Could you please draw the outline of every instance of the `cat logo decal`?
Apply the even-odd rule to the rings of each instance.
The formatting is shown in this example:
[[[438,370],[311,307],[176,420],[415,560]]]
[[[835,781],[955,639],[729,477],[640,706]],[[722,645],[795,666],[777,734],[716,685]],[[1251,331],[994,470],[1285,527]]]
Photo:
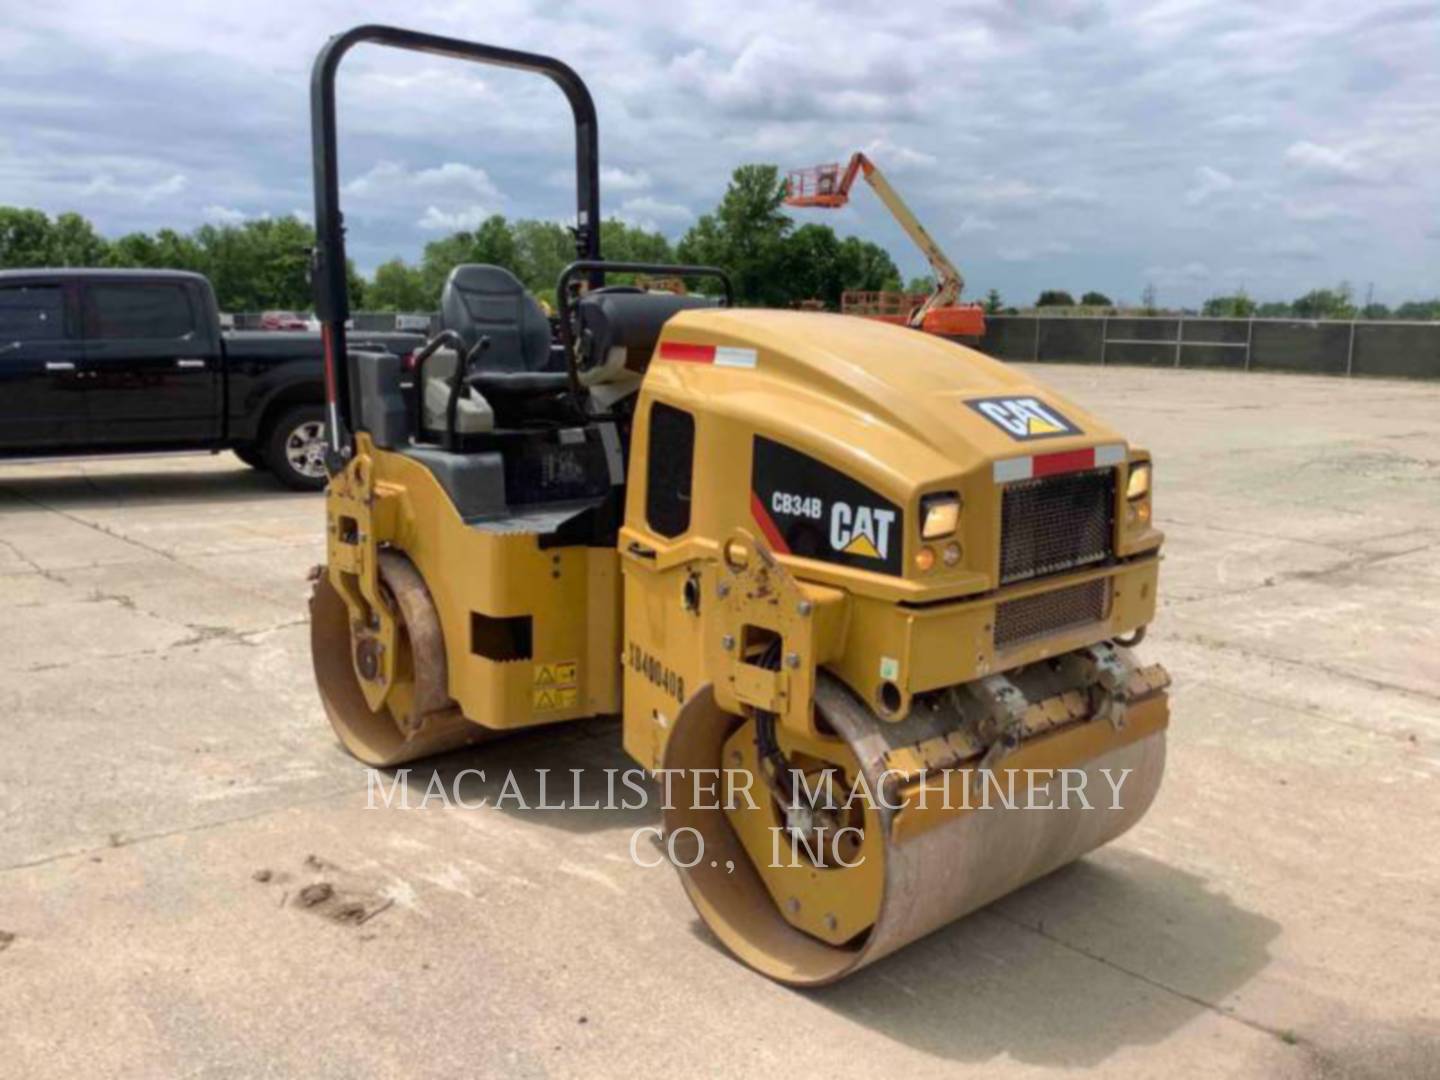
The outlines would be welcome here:
[[[1080,429],[1050,405],[1043,403],[1033,396],[995,397],[969,400],[966,404],[1017,441],[1027,441],[1081,434]]]

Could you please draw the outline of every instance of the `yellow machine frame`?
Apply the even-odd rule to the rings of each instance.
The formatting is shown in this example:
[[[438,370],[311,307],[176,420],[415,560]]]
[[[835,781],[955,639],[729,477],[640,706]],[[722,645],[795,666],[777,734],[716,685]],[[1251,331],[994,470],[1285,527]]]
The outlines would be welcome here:
[[[683,797],[664,807],[667,834],[692,836],[707,854],[683,866],[682,881],[706,923],[741,959],[779,980],[806,986],[831,981],[1118,836],[1145,812],[1163,773],[1168,676],[1128,653],[1155,613],[1161,533],[1151,525],[1151,460],[1102,421],[1002,364],[954,343],[881,322],[823,314],[708,307],[702,298],[589,290],[609,272],[691,273],[727,279],[716,269],[598,262],[598,172],[593,105],[578,75],[555,59],[380,27],[362,27],[333,39],[318,58],[312,100],[317,136],[317,306],[324,320],[330,440],[326,557],[312,600],[312,652],[323,703],[345,747],[371,765],[390,766],[511,730],[620,713],[625,750],[648,771],[736,771],[762,780],[756,802],[707,806]],[[516,282],[510,359],[527,367],[484,370],[490,342],[467,307],[423,349],[405,406],[398,357],[348,354],[333,92],[339,57],[363,41],[541,72],[565,90],[576,116],[580,256],[556,288],[566,372],[552,371],[549,335],[523,351],[529,297]],[[1130,794],[1102,812],[992,813],[931,795],[937,780],[970,791],[1023,770],[1135,776]],[[508,486],[505,453],[516,446],[591,480],[577,448],[604,455],[608,495],[578,497],[561,483]],[[448,342],[453,352],[443,429],[428,419],[425,359]],[[849,855],[778,863],[766,841],[829,834]],[[468,448],[456,424],[459,398],[474,392],[475,440]],[[837,808],[831,793],[863,786],[871,801]],[[486,498],[466,502],[464,477],[481,476]],[[1045,483],[1084,483],[1083,500]],[[817,785],[817,798],[797,795],[796,778]],[[489,281],[506,272],[467,266]]]

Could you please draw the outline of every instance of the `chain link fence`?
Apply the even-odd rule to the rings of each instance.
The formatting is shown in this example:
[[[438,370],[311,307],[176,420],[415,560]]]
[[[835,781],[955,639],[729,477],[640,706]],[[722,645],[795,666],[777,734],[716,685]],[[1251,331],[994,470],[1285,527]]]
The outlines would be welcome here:
[[[1015,361],[1153,366],[1410,378],[1440,378],[1440,322],[1358,321],[1112,316],[989,316],[979,349],[997,358]],[[438,330],[438,313],[357,312],[351,317],[354,329],[381,333],[398,329],[432,333]],[[262,329],[261,313],[234,314],[234,329]]]
[[[1296,320],[1110,316],[987,316],[987,330],[979,348],[998,358],[1016,361],[1130,365],[1414,378],[1440,378],[1440,322]]]

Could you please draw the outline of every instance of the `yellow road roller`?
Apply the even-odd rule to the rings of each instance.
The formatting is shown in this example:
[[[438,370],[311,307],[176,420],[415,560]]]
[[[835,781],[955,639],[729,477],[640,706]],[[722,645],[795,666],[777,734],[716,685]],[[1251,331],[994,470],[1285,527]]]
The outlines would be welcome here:
[[[372,25],[333,38],[317,58],[312,85],[318,243],[312,267],[325,342],[329,422],[326,565],[318,572],[312,603],[312,656],[323,705],[342,744],[364,763],[388,767],[521,729],[619,714],[627,754],[667,782],[663,821],[685,889],[708,927],[747,965],[793,986],[829,983],[1119,836],[1147,810],[1163,774],[1168,676],[1130,652],[1154,615],[1161,534],[1151,525],[1151,459],[1092,414],[977,351],[902,327],[817,312],[736,309],[721,269],[604,262],[599,247],[598,143],[594,105],[577,73],[553,58]],[[411,358],[347,348],[344,235],[336,163],[335,75],[343,55],[364,42],[535,72],[559,85],[575,114],[577,176],[576,261],[560,276],[554,324],[520,282],[499,266],[457,265],[444,285],[440,330]],[[658,293],[606,282],[621,271],[708,280],[704,291]],[[726,783],[670,783],[677,777],[724,777]]]

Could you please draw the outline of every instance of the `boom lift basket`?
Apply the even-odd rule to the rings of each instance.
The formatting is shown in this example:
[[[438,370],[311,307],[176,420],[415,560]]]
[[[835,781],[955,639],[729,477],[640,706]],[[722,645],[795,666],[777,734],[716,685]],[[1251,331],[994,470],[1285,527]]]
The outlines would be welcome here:
[[[841,183],[842,168],[837,162],[810,168],[791,171],[787,174],[785,203],[789,205],[800,207],[817,207],[838,208],[848,203],[848,194],[842,190]]]

